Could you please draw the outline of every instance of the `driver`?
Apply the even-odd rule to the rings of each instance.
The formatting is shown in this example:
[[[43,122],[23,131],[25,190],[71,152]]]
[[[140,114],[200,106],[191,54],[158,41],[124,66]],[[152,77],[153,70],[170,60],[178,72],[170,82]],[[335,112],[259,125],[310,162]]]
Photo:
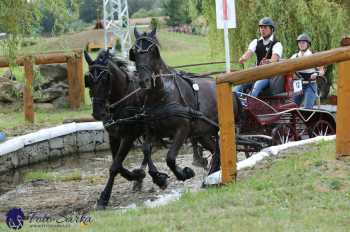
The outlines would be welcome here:
[[[250,59],[255,52],[256,58],[256,66],[261,65],[268,64],[273,62],[277,62],[282,57],[283,49],[282,45],[276,37],[274,33],[275,31],[275,25],[273,21],[270,17],[263,17],[259,22],[259,26],[260,38],[252,40],[249,45],[247,51],[243,54],[239,60],[239,63],[243,64]],[[263,80],[259,80],[254,83],[251,94],[252,96],[257,97],[262,91],[264,89],[269,86],[269,79],[265,79]],[[235,87],[234,91],[239,92],[245,91],[252,84],[243,84]]]

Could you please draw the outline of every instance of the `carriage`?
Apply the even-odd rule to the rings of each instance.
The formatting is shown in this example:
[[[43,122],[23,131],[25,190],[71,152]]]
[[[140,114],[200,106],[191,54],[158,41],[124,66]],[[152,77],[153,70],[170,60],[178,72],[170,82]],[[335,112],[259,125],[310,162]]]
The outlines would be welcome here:
[[[293,74],[289,74],[282,77],[277,77],[280,81],[272,81],[270,85],[270,89],[283,89],[277,94],[263,94],[257,98],[241,92],[239,96],[242,105],[244,117],[238,120],[236,127],[238,137],[243,139],[243,144],[239,139],[237,151],[244,151],[247,157],[265,147],[273,145],[283,144],[291,141],[295,141],[319,136],[323,136],[335,134],[336,127],[334,114],[319,107],[312,109],[301,108],[292,100],[294,96],[302,94],[301,81],[293,78]]]

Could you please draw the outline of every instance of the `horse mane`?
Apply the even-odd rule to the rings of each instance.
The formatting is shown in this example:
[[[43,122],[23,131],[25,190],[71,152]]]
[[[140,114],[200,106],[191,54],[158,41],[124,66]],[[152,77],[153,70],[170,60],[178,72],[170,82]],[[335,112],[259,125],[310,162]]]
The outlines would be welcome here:
[[[117,57],[116,57],[115,53],[111,53],[106,51],[103,49],[102,48],[99,52],[97,57],[96,60],[100,65],[107,65],[110,63],[117,65],[117,67],[123,70],[127,71],[128,69],[128,62]]]
[[[121,59],[114,56],[112,56],[110,60],[111,60],[111,63],[115,64],[120,68],[124,70],[128,70],[128,62],[124,60],[121,60]]]

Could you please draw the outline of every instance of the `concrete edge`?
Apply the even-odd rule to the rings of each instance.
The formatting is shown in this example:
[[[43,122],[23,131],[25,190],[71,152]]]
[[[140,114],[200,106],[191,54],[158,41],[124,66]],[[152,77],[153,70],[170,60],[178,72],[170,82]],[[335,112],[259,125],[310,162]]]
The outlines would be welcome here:
[[[109,149],[109,139],[107,131],[105,131],[102,122],[90,122],[88,123],[71,123],[49,128],[42,129],[36,132],[20,136],[6,141],[0,145],[0,173],[2,173],[12,169],[30,165],[38,162],[55,159],[66,155],[80,153],[101,151]]]

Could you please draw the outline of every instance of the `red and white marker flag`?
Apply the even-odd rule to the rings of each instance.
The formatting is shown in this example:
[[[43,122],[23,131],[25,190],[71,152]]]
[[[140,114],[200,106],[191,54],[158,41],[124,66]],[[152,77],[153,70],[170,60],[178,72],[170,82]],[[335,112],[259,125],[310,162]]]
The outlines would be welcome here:
[[[217,28],[220,29],[224,29],[225,50],[226,62],[226,72],[230,72],[230,56],[229,41],[228,28],[236,28],[236,18],[235,5],[235,1],[233,0],[216,0],[216,10]]]

